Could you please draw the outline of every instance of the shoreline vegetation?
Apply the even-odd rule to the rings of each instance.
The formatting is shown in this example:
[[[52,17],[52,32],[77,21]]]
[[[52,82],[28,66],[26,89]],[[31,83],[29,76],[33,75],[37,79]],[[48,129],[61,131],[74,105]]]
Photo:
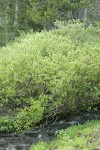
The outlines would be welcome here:
[[[34,145],[31,146],[30,150],[99,150],[100,148],[100,120],[97,120],[93,121],[88,121],[86,124],[82,125],[76,125],[72,127],[70,127],[64,130],[61,130],[57,133],[56,138],[49,143],[41,141],[38,144]]]
[[[75,21],[63,22],[57,21],[56,25],[59,29],[49,31],[45,31],[33,33],[33,32],[26,34],[23,33],[21,37],[16,38],[15,42],[11,43],[4,47],[0,48],[0,114],[3,116],[0,116],[0,133],[15,132],[22,132],[37,125],[43,120],[49,121],[56,118],[56,116],[61,116],[65,118],[72,113],[78,113],[81,111],[97,111],[99,107],[100,101],[100,30],[98,26],[94,26],[90,25],[86,28],[84,28],[84,23],[79,21]]]

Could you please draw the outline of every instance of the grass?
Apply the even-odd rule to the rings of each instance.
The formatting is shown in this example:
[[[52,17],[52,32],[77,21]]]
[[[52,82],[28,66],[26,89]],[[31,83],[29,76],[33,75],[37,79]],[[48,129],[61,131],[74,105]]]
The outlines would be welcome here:
[[[88,122],[86,124],[82,125],[78,125],[71,127],[67,128],[69,129],[64,130],[60,130],[57,134],[57,135],[56,139],[49,143],[44,142],[40,142],[37,144],[32,146],[30,150],[99,150],[100,148],[100,121],[96,121],[98,120],[94,121]]]

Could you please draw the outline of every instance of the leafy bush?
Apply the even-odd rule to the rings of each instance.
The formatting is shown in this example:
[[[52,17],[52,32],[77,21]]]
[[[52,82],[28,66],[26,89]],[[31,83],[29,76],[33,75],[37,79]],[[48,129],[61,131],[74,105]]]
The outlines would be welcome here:
[[[14,123],[15,119],[13,117],[9,118],[9,116],[4,116],[6,117],[1,117],[0,120],[0,133],[2,133],[13,132],[15,128],[14,127]]]
[[[37,124],[41,120],[43,116],[42,117],[43,113],[43,107],[41,107],[41,102],[35,101],[33,102],[32,103],[31,107],[26,107],[16,114],[15,115],[15,122],[13,123],[14,127],[17,132],[20,132],[31,127],[32,125]]]
[[[46,117],[47,119],[50,116],[54,117],[59,114],[63,114],[65,116],[73,111],[87,110],[91,108],[91,107],[100,103],[100,43],[99,45],[100,29],[97,27],[90,26],[85,29],[83,24],[78,22],[70,23],[70,22],[66,24],[59,22],[59,29],[50,31],[49,32],[45,31],[28,34],[18,40],[18,39],[12,44],[7,46],[0,49],[0,102],[1,100],[0,106],[2,110],[6,107],[6,112],[12,114],[10,112],[17,113],[16,117],[18,122],[17,124],[15,123],[16,129],[18,124],[19,128],[24,124],[25,128],[34,125],[42,119]],[[21,118],[27,118],[25,119]]]

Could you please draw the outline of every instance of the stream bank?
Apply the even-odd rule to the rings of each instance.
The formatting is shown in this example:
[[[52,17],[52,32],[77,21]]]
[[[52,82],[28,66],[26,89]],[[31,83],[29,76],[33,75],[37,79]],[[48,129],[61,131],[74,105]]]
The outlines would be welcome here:
[[[67,129],[69,127],[74,125],[86,123],[89,119],[89,121],[94,120],[100,120],[100,110],[99,112],[91,113],[85,113],[82,115],[80,115],[74,116],[67,121],[65,120],[56,121],[51,124],[41,128],[33,128],[33,129],[20,134],[13,133],[11,134],[0,134],[0,150],[29,150],[29,149],[33,143],[34,144],[35,144],[39,142],[40,141],[45,141],[49,142],[50,141],[56,137],[55,133],[59,130],[63,129]]]

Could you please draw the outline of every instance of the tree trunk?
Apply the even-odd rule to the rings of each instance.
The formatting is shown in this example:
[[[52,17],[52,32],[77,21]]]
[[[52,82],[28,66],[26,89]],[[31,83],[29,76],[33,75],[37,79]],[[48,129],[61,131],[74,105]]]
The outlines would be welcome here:
[[[18,26],[18,18],[19,6],[19,0],[15,0],[15,15],[14,26],[14,30],[15,32],[14,33],[16,37]]]
[[[4,28],[5,34],[5,38],[6,44],[9,40],[9,35],[8,31],[9,25],[9,1],[7,1],[6,4],[6,10],[4,20]]]

